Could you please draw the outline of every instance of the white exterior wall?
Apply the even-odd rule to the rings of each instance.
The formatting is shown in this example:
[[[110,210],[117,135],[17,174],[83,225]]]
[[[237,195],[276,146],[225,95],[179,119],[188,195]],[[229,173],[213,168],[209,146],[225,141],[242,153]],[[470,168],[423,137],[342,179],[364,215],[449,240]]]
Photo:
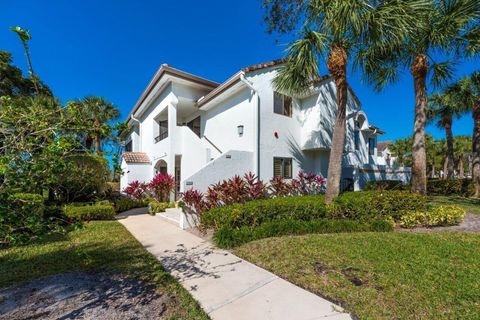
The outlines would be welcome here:
[[[252,100],[252,96],[249,89],[244,89],[234,95],[228,99],[220,103],[204,113],[201,124],[202,130],[202,135],[206,137],[223,152],[230,150],[234,150],[253,151],[254,147],[254,104]],[[239,136],[237,126],[244,125],[244,132],[242,136]]]
[[[151,164],[147,163],[137,163],[139,164],[131,163],[127,164],[122,158],[121,167],[123,174],[120,180],[120,191],[122,191],[133,181],[145,182],[149,182],[153,177],[151,168]]]

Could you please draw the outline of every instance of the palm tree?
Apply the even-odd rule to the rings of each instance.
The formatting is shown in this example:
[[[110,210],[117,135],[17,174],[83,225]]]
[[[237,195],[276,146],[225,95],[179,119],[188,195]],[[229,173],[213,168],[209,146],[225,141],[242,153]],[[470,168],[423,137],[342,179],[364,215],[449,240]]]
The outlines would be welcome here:
[[[38,95],[40,93],[39,86],[38,86],[36,74],[34,72],[31,60],[30,55],[28,44],[28,41],[32,40],[31,39],[31,34],[30,36],[29,30],[23,29],[21,27],[18,26],[10,28],[11,31],[16,33],[19,37],[20,41],[21,41],[24,48],[25,53],[29,70],[30,78],[31,76],[36,91]]]
[[[435,86],[441,85],[452,77],[455,62],[451,59],[439,62],[433,58],[439,53],[452,57],[462,57],[468,53],[475,54],[478,50],[478,30],[477,23],[480,16],[480,3],[476,0],[430,0],[429,8],[418,16],[416,31],[412,32],[405,42],[401,44],[396,43],[384,44],[380,46],[370,46],[364,53],[366,74],[370,75],[369,80],[379,89],[389,83],[399,79],[399,71],[406,66],[410,66],[410,73],[414,81],[415,101],[415,113],[413,143],[412,191],[421,194],[426,194],[426,162],[425,139],[426,110],[428,102],[427,87],[428,79]]]
[[[456,97],[471,110],[474,123],[474,126],[472,140],[472,172],[475,188],[475,193],[473,197],[480,198],[480,71],[475,72],[469,77],[460,80],[458,84],[461,88]]]
[[[376,43],[380,48],[383,44],[392,42],[399,43],[403,42],[405,37],[414,26],[416,13],[426,1],[422,0],[399,1],[395,0],[378,1],[358,0],[312,0],[305,3],[305,16],[304,27],[301,38],[290,45],[287,51],[288,56],[285,63],[280,69],[274,81],[275,90],[291,95],[299,95],[309,92],[317,79],[319,73],[318,62],[320,58],[326,57],[326,66],[336,86],[337,111],[328,168],[327,187],[325,199],[328,204],[340,191],[340,180],[345,141],[346,125],[346,110],[348,95],[348,88],[347,71],[349,62],[355,64],[361,61],[359,53],[361,48],[372,42]]]
[[[446,167],[445,178],[449,179],[453,178],[455,165],[454,150],[454,140],[452,131],[453,119],[455,118],[459,118],[467,111],[464,104],[460,103],[455,97],[456,92],[460,90],[458,84],[447,88],[444,93],[440,94],[438,93],[434,94],[429,97],[427,112],[427,122],[431,123],[435,122],[438,127],[445,130],[446,138],[447,155],[446,156]]]
[[[454,141],[455,147],[455,159],[458,164],[459,178],[465,178],[465,163],[469,164],[469,160],[471,159],[472,151],[472,141],[471,137],[467,136],[457,136]]]
[[[83,131],[85,141],[86,149],[90,149],[93,141],[93,143],[96,153],[102,152],[102,141],[104,138],[109,136],[112,130],[111,122],[119,118],[120,114],[117,107],[102,97],[89,96],[70,104],[75,108],[73,108],[78,114],[78,118],[81,122],[81,128],[77,128]]]

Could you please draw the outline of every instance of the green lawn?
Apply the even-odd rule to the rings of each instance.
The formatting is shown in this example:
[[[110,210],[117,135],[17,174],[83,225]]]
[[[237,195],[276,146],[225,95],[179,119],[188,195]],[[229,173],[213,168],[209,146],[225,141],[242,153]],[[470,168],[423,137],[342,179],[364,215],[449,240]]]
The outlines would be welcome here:
[[[467,198],[463,197],[453,196],[429,196],[429,202],[434,205],[456,205],[464,208],[467,212],[475,214],[480,214],[480,199]]]
[[[362,319],[480,319],[480,234],[451,233],[416,234],[408,233],[357,233],[355,234],[336,234],[273,238],[265,239],[244,245],[236,249],[236,254],[287,279],[296,284],[333,301],[340,303]]]
[[[0,287],[6,286],[44,276],[71,271],[103,271],[128,275],[156,284],[158,292],[174,296],[172,304],[167,306],[167,314],[169,319],[209,319],[192,297],[167,273],[163,269],[159,262],[149,253],[140,244],[118,221],[86,222],[83,228],[69,233],[68,238],[52,239],[39,243],[0,250]]]

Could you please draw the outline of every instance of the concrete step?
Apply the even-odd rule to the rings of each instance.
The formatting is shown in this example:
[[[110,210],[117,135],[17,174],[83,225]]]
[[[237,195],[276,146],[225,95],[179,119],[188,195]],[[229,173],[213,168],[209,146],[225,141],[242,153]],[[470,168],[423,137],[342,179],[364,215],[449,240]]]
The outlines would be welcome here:
[[[178,208],[167,208],[165,212],[161,212],[156,214],[156,218],[157,217],[178,227],[181,227],[181,221],[182,209]]]

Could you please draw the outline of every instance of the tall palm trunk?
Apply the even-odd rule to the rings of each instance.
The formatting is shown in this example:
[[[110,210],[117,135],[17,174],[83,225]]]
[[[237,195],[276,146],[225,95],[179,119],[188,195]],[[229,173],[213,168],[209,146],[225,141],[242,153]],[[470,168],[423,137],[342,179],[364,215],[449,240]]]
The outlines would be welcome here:
[[[337,105],[338,107],[332,141],[329,163],[325,199],[326,203],[331,203],[334,197],[338,196],[340,192],[340,188],[342,165],[346,131],[346,113],[348,94],[347,71],[347,52],[343,46],[333,43],[328,57],[327,66],[330,74],[333,78],[336,86]]]
[[[459,158],[459,178],[463,179],[465,178],[464,167],[464,160],[463,156]]]
[[[95,129],[94,138],[94,146],[97,154],[101,152],[101,140],[100,125],[100,121],[97,119],[95,119],[94,124]]]
[[[415,116],[414,125],[413,146],[412,185],[412,192],[420,194],[426,194],[426,162],[425,139],[426,110],[427,104],[427,90],[426,81],[428,69],[428,63],[426,55],[422,54],[418,54],[415,58],[411,66],[411,73],[414,79],[415,101]]]
[[[443,174],[443,179],[447,179],[447,174],[449,162],[449,158],[447,156],[444,161]]]
[[[473,178],[475,189],[475,193],[473,197],[480,198],[480,101],[477,101],[473,107],[472,114],[474,121],[473,144],[473,151],[472,158],[473,156],[472,167]]]
[[[22,41],[26,57],[30,75],[32,79],[36,93],[38,94],[40,93],[38,85],[36,76],[34,72],[33,67],[31,60],[29,49],[27,43],[24,41]]]
[[[452,129],[452,118],[448,118],[444,124],[445,131],[446,133],[447,155],[447,164],[445,178],[449,179],[453,178],[454,172],[454,145]]]

